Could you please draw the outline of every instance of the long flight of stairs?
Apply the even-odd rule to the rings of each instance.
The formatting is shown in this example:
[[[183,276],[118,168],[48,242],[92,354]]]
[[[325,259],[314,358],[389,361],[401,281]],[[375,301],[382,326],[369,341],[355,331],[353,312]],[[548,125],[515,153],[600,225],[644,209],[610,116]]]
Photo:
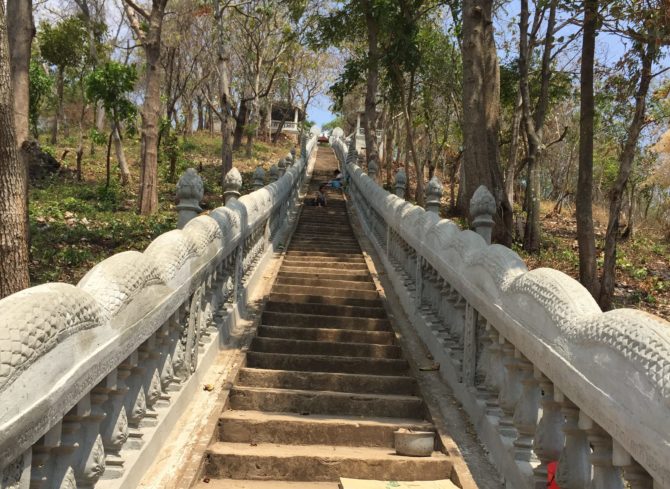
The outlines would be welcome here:
[[[451,466],[448,458],[438,451],[425,458],[397,456],[393,448],[393,431],[399,429],[434,430],[433,424],[425,420],[425,408],[383,308],[357,241],[350,226],[343,197],[337,192],[329,194],[328,207],[304,206],[297,226],[262,314],[262,321],[247,353],[246,360],[230,393],[228,409],[220,415],[218,439],[208,448],[205,471],[206,482],[198,483],[198,488],[336,488],[340,477],[385,480],[432,480],[448,478]],[[329,149],[319,151],[308,200],[318,184],[330,178],[338,163]]]

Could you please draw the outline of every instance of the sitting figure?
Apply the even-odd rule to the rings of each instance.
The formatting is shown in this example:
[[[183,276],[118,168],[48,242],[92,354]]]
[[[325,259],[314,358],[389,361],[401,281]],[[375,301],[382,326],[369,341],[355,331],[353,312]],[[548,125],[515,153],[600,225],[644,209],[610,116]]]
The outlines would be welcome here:
[[[314,205],[318,207],[323,206],[325,207],[327,204],[325,191],[328,184],[324,183],[322,184],[321,184],[318,190],[315,195],[314,201]]]
[[[342,187],[342,175],[338,168],[334,171],[334,178],[329,182],[329,186],[334,189],[341,189]]]

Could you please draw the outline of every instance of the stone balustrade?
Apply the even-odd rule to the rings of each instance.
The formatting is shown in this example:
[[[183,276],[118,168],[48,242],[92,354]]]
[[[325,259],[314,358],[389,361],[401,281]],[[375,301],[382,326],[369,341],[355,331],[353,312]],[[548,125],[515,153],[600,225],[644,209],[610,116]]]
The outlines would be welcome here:
[[[562,489],[607,488],[670,488],[670,322],[637,310],[621,309],[603,313],[586,289],[567,275],[546,267],[529,271],[521,258],[507,247],[489,243],[491,216],[477,216],[489,207],[486,188],[472,204],[480,235],[387,192],[356,165],[356,157],[341,138],[333,138],[331,144],[350,179],[349,194],[362,226],[376,249],[403,309],[440,366],[439,373],[462,405],[508,488],[546,488],[547,464],[558,460],[557,482]]]
[[[316,136],[304,142],[302,156],[280,178],[250,194],[230,199],[227,205],[185,221],[182,228],[159,235],[144,252],[130,251],[117,254],[94,266],[76,286],[52,282],[28,289],[0,300],[0,488],[135,488],[153,461],[220,349],[225,348],[245,308],[247,294],[262,278],[263,269],[295,215],[301,185]],[[190,199],[202,186],[187,184],[198,179],[191,174],[179,188]],[[197,197],[188,209],[198,209]]]

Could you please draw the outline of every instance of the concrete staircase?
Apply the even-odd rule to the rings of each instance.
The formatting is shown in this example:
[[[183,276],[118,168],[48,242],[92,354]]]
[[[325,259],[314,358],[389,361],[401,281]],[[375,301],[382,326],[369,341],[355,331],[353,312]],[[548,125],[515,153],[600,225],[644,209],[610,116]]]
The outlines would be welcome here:
[[[208,449],[205,472],[208,482],[201,482],[197,487],[246,488],[336,488],[339,477],[388,480],[428,480],[448,478],[451,467],[449,459],[439,451],[426,458],[397,456],[393,448],[393,431],[401,427],[424,430],[435,429],[425,418],[425,408],[383,308],[359,246],[350,226],[343,197],[331,192],[326,208],[305,206],[262,315],[261,324],[246,356],[246,363],[230,393],[228,408],[220,417],[218,439]],[[329,179],[338,162],[328,149],[323,149],[318,156],[311,186],[312,194],[319,183]]]

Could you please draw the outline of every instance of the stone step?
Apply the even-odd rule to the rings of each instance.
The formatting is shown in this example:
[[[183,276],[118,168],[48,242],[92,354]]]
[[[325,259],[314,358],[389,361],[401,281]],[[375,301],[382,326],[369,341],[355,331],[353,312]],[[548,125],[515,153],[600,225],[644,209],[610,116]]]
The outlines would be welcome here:
[[[393,376],[404,376],[408,370],[407,360],[401,359],[377,359],[361,357],[329,356],[323,355],[301,355],[278,353],[269,353],[248,351],[246,355],[246,366],[250,368],[279,370],[348,373]]]
[[[314,278],[311,276],[293,276],[290,274],[284,274],[280,272],[277,277],[275,285],[290,286],[297,286],[313,288],[318,287],[328,287],[331,291],[338,290],[376,291],[376,288],[373,282],[366,282],[343,280],[334,280],[322,278]]]
[[[207,482],[202,481],[193,486],[194,489],[340,489],[339,482],[310,482],[288,481],[264,480],[244,480],[222,479],[215,479],[207,478]]]
[[[344,305],[314,304],[316,303],[290,303],[270,300],[266,302],[265,310],[275,312],[284,312],[298,314],[306,314],[351,317],[380,318],[386,318],[385,310],[381,307],[364,307]]]
[[[272,290],[273,293],[286,294],[294,296],[304,296],[308,297],[312,296],[325,297],[337,297],[353,299],[362,299],[368,301],[379,301],[379,295],[376,290],[367,290],[325,287],[320,287],[317,285],[290,285],[280,282],[276,282]]]
[[[269,412],[279,412],[363,416],[396,417],[420,419],[424,417],[423,401],[419,397],[398,395],[380,394],[361,394],[345,392],[267,388],[236,385],[231,390],[229,396],[229,404],[231,409],[242,410],[255,410]]]
[[[258,328],[257,333],[259,337],[320,341],[351,343],[363,343],[383,345],[392,345],[396,342],[394,333],[385,331],[368,331],[341,329],[325,328],[311,328],[289,327],[260,325]]]
[[[263,480],[274,479],[317,482],[337,481],[340,477],[381,480],[437,480],[449,478],[452,467],[450,460],[443,454],[435,452],[432,457],[400,457],[386,447],[348,447],[321,445],[298,445],[256,444],[217,442],[209,447],[207,455],[206,474],[211,477],[220,477],[234,479],[256,479]]]
[[[262,324],[272,326],[284,326],[308,328],[349,329],[364,331],[391,331],[390,322],[385,318],[345,317],[324,315],[304,314],[296,314],[289,312],[269,311],[267,309],[262,312]]]
[[[282,262],[282,267],[316,268],[337,270],[344,268],[350,271],[356,271],[367,272],[368,268],[366,262],[341,262],[336,259],[322,260],[296,260],[292,258],[286,259]]]
[[[344,416],[305,415],[286,413],[268,413],[257,411],[225,411],[220,417],[219,430],[219,440],[224,442],[245,443],[279,443],[291,445],[321,444],[326,445],[374,447],[386,447],[390,449],[394,447],[393,432],[401,428],[419,431],[434,431],[431,423],[416,419],[380,418],[367,418]]]
[[[351,306],[368,308],[381,307],[382,304],[378,296],[371,299],[360,298],[356,297],[321,295],[294,294],[279,292],[273,290],[269,297],[269,301],[299,304],[317,304],[337,306]]]
[[[341,254],[354,254],[356,253],[360,254],[361,252],[360,248],[355,247],[351,246],[346,246],[339,247],[335,245],[317,244],[310,245],[306,244],[304,245],[291,243],[289,249],[289,250],[293,251],[314,252],[322,252],[331,253],[336,255]]]
[[[371,280],[367,267],[364,269],[362,268],[351,270],[341,264],[325,266],[302,266],[290,263],[281,265],[280,272],[291,273],[301,273],[313,276],[319,276],[338,277],[341,279],[348,279],[352,276],[360,277],[364,277],[368,280]]]
[[[319,355],[372,358],[401,358],[401,350],[398,346],[392,345],[384,345],[348,342],[330,342],[262,337],[256,337],[253,339],[249,351],[271,353],[280,353],[304,355]]]
[[[295,262],[336,262],[342,264],[366,264],[365,260],[362,256],[356,257],[342,257],[304,256],[286,256],[282,263]]]
[[[312,372],[288,371],[263,369],[243,368],[240,372],[236,385],[267,388],[330,391],[359,393],[382,394],[415,395],[416,391],[416,382],[412,377],[402,376],[386,376],[354,374]]]
[[[362,256],[360,251],[353,253],[342,253],[332,254],[327,252],[319,251],[294,251],[289,249],[285,255],[289,257],[294,256],[314,256],[337,257],[354,257],[358,258]]]
[[[295,267],[291,270],[287,270],[285,266],[279,270],[278,276],[283,277],[334,280],[350,281],[365,282],[371,284],[373,283],[370,275],[368,271],[357,271],[349,272],[346,270],[341,270],[326,272],[319,268],[315,268],[307,272],[302,272],[300,267]]]

